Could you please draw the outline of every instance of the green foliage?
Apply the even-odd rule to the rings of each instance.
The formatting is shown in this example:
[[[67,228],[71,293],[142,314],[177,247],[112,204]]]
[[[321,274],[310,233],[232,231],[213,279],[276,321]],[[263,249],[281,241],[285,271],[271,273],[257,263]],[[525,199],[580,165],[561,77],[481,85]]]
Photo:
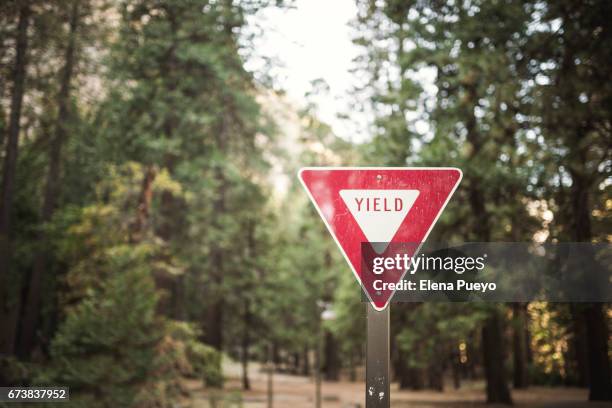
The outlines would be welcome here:
[[[365,329],[366,325],[365,314],[365,308],[367,304],[363,301],[364,297],[358,284],[350,271],[346,270],[341,275],[338,286],[334,294],[334,311],[336,315],[335,319],[329,322],[329,326],[336,338],[340,340],[341,348],[347,360],[350,354],[356,355],[360,354],[365,343]]]
[[[72,266],[66,276],[68,290],[63,298],[65,317],[51,344],[49,364],[37,378],[35,383],[48,384],[65,384],[71,388],[71,402],[76,406],[166,406],[179,392],[178,378],[182,375],[201,378],[210,384],[219,384],[220,374],[217,370],[220,354],[198,342],[196,331],[189,326],[170,322],[156,311],[161,296],[153,276],[160,271],[172,269],[172,259],[165,256],[164,246],[152,236],[135,242],[133,232],[135,215],[129,203],[137,197],[137,191],[143,176],[143,168],[133,162],[123,166],[109,168],[107,179],[96,187],[101,201],[84,208],[69,207],[57,215],[56,234],[64,233],[58,245],[60,254],[71,260]],[[179,186],[162,173],[153,189],[157,191],[180,190]]]
[[[89,206],[78,211],[68,210],[60,219],[73,218],[75,223],[67,227],[65,237],[61,247],[73,256],[73,266],[65,277],[69,290],[65,299],[65,318],[51,344],[49,368],[40,375],[36,382],[50,384],[67,384],[71,389],[71,400],[77,406],[142,406],[165,400],[167,396],[165,367],[172,364],[168,355],[160,353],[166,330],[164,320],[155,314],[158,297],[151,269],[158,248],[153,242],[130,244],[128,229],[130,216],[122,206],[126,200],[130,177],[112,176],[106,182],[116,186],[110,201]]]
[[[610,77],[610,64],[605,62],[612,45],[604,16],[610,9],[608,2],[506,2],[472,1],[414,2],[365,0],[357,2],[359,11],[357,43],[363,50],[358,69],[368,78],[362,94],[375,118],[373,125],[374,140],[362,148],[372,163],[392,165],[455,166],[462,169],[465,178],[428,241],[529,241],[540,239],[585,241],[610,239],[601,235],[608,222],[609,182],[610,177],[609,120],[610,85],[600,79]],[[401,334],[399,339],[408,355],[419,355],[420,364],[431,360],[439,351],[442,333],[455,332],[455,325],[476,327],[486,309],[470,306],[463,310],[467,322],[445,320],[445,305],[433,304],[405,312],[409,321],[414,324],[415,330]],[[547,370],[551,377],[560,373],[566,376],[570,373],[556,366]],[[555,336],[550,326],[537,335]],[[431,316],[434,322],[423,323],[420,316]]]
[[[402,327],[398,329],[398,345],[404,351],[409,367],[425,368],[434,361],[443,361],[456,352],[458,346],[470,336],[486,316],[486,312],[476,309],[469,304],[457,303],[424,303],[416,307],[412,313],[408,314],[407,318]]]
[[[200,331],[192,324],[185,322],[171,322],[170,334],[171,338],[177,341],[181,345],[185,366],[181,373],[187,377],[203,379],[205,385],[212,387],[220,387],[223,383],[223,374],[220,368],[222,355],[213,348],[200,342],[198,339],[201,335]]]
[[[129,258],[122,261],[116,262],[117,274],[110,278],[92,295],[88,296],[68,312],[65,323],[60,327],[51,347],[52,368],[42,381],[51,384],[65,384],[71,388],[71,398],[73,405],[86,407],[117,405],[122,406],[142,406],[165,398],[164,390],[156,386],[156,382],[164,379],[159,372],[163,365],[157,350],[163,335],[163,324],[154,317],[156,297],[153,281],[145,268],[134,268],[131,264],[139,261]]]
[[[339,341],[344,362],[361,353],[364,341],[364,305],[348,267],[292,176],[300,165],[340,165],[366,162],[377,165],[456,166],[463,169],[464,179],[429,241],[497,240],[530,241],[536,232],[552,239],[609,240],[611,199],[610,184],[609,114],[611,105],[609,5],[604,2],[510,2],[466,1],[421,2],[359,0],[356,43],[364,49],[357,66],[368,112],[373,114],[372,140],[357,147],[336,137],[329,126],[316,118],[312,94],[329,91],[324,81],[316,80],[300,115],[299,153],[282,151],[272,136],[276,130],[257,100],[263,93],[243,62],[253,47],[246,33],[248,17],[275,1],[147,0],[79,1],[78,31],[68,31],[72,1],[32,2],[27,75],[12,218],[13,228],[7,305],[15,307],[29,286],[36,253],[49,252],[41,281],[41,324],[36,334],[38,347],[27,363],[11,357],[1,360],[2,371],[19,383],[65,384],[71,387],[74,406],[165,406],[179,393],[181,377],[199,378],[209,387],[222,386],[221,353],[262,359],[272,343],[284,355],[308,354],[317,345],[321,329],[329,330]],[[398,305],[392,316],[398,323],[393,339],[413,367],[423,368],[469,341],[490,310],[483,305]],[[569,316],[548,305],[538,310],[538,323],[553,315],[551,324],[532,327],[537,381],[557,381],[557,373],[569,376],[561,351],[543,346],[571,341]],[[0,77],[10,78],[19,1],[0,5]],[[75,41],[75,67],[68,87],[65,141],[55,141],[67,43]],[[52,164],[57,164],[58,191],[51,221],[40,224],[46,177]],[[293,180],[285,195],[273,192],[269,161],[281,162]],[[0,145],[8,122],[12,83],[0,85]],[[321,322],[322,304],[332,305],[336,320]],[[542,212],[554,211],[554,220],[543,223]],[[55,147],[60,163],[51,163]]]
[[[10,356],[0,358],[0,370],[2,373],[8,384],[21,385],[27,385],[29,380],[32,376],[32,373],[35,368],[29,364],[18,360],[16,357]]]

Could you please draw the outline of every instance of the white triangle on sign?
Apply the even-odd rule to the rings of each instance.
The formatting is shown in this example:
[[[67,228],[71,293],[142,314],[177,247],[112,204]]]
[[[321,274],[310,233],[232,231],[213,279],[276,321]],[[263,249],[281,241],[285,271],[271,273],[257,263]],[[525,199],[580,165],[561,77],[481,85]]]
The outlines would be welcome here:
[[[369,242],[385,244],[383,248],[376,244],[375,250],[379,253],[383,252],[398,230],[419,195],[419,190],[394,190],[390,189],[374,190],[346,189],[338,192]]]

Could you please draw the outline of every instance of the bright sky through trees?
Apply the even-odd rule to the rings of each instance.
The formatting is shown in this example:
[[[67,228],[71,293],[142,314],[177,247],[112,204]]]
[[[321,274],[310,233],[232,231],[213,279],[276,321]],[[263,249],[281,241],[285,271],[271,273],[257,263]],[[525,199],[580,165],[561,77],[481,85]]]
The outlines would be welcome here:
[[[318,117],[326,123],[330,124],[335,134],[347,140],[362,142],[371,138],[371,127],[375,115],[367,105],[364,112],[351,106],[361,98],[352,91],[364,80],[359,73],[352,71],[357,67],[354,61],[360,54],[360,48],[352,42],[357,33],[351,25],[357,18],[357,8],[353,0],[296,0],[289,8],[265,8],[250,18],[247,33],[256,33],[253,43],[253,49],[249,50],[246,67],[257,74],[265,73],[274,78],[273,88],[285,90],[291,102],[301,108],[311,103],[316,104]],[[436,91],[433,81],[435,74],[433,70],[425,68],[412,75],[413,79],[422,84],[430,95]],[[421,112],[407,112],[407,119],[413,122],[414,130],[420,134],[431,134],[431,130],[426,121],[419,117]],[[313,82],[321,79],[330,87],[326,90],[321,85],[313,87]]]
[[[262,36],[255,39],[255,51],[249,62],[249,69],[255,69],[263,64],[262,57],[273,58],[282,64],[274,66],[271,73],[292,100],[301,106],[306,104],[305,94],[312,90],[312,80],[323,79],[329,86],[329,91],[319,93],[313,101],[318,105],[320,118],[331,125],[336,134],[345,138],[361,140],[364,136],[366,118],[352,115],[352,123],[337,117],[350,111],[350,90],[355,84],[355,78],[350,71],[353,66],[352,60],[358,55],[360,49],[352,43],[353,30],[349,24],[356,16],[357,10],[353,0],[297,0],[290,9],[265,8],[250,21],[252,25],[257,25],[262,31]]]

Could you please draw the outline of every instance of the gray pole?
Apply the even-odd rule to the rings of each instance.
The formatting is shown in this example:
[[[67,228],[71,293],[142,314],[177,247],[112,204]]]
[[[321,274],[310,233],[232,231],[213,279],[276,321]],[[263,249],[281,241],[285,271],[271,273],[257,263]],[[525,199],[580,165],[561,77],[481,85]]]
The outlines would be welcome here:
[[[389,316],[390,305],[382,311],[376,311],[368,301],[367,307],[367,322],[366,365],[366,408],[390,408],[390,371],[389,367],[390,361],[390,356],[389,333],[390,329]]]

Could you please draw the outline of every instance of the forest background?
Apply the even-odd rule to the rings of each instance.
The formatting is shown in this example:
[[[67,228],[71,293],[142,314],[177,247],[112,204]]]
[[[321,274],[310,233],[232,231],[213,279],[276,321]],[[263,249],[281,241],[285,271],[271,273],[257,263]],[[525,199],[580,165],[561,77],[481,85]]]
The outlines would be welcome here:
[[[291,7],[291,2],[260,0],[13,0],[0,3],[0,382],[5,385],[69,385],[74,406],[167,406],[181,391],[181,377],[201,377],[209,388],[223,386],[222,359],[235,359],[243,365],[242,387],[249,389],[248,362],[272,360],[277,369],[307,376],[320,361],[327,380],[356,379],[363,362],[364,308],[353,278],[296,181],[297,168],[310,165],[451,166],[462,168],[464,179],[429,240],[441,242],[611,242],[612,172],[612,3],[605,1],[444,1],[358,0],[352,28],[360,54],[351,73],[357,78],[352,109],[372,116],[366,139],[358,142],[339,137],[317,116],[316,95],[327,91],[325,81],[316,81],[301,103],[295,104],[280,91],[271,59],[254,71],[245,69],[258,35],[249,18],[265,9]],[[530,302],[511,304],[394,304],[392,314],[392,361],[394,378],[401,388],[441,390],[447,372],[457,387],[464,379],[485,378],[487,401],[511,403],[511,390],[534,385],[589,387],[590,400],[612,400],[610,365],[610,305]],[[424,70],[433,74],[431,85],[416,79]],[[334,310],[334,320],[323,321],[322,309]]]

